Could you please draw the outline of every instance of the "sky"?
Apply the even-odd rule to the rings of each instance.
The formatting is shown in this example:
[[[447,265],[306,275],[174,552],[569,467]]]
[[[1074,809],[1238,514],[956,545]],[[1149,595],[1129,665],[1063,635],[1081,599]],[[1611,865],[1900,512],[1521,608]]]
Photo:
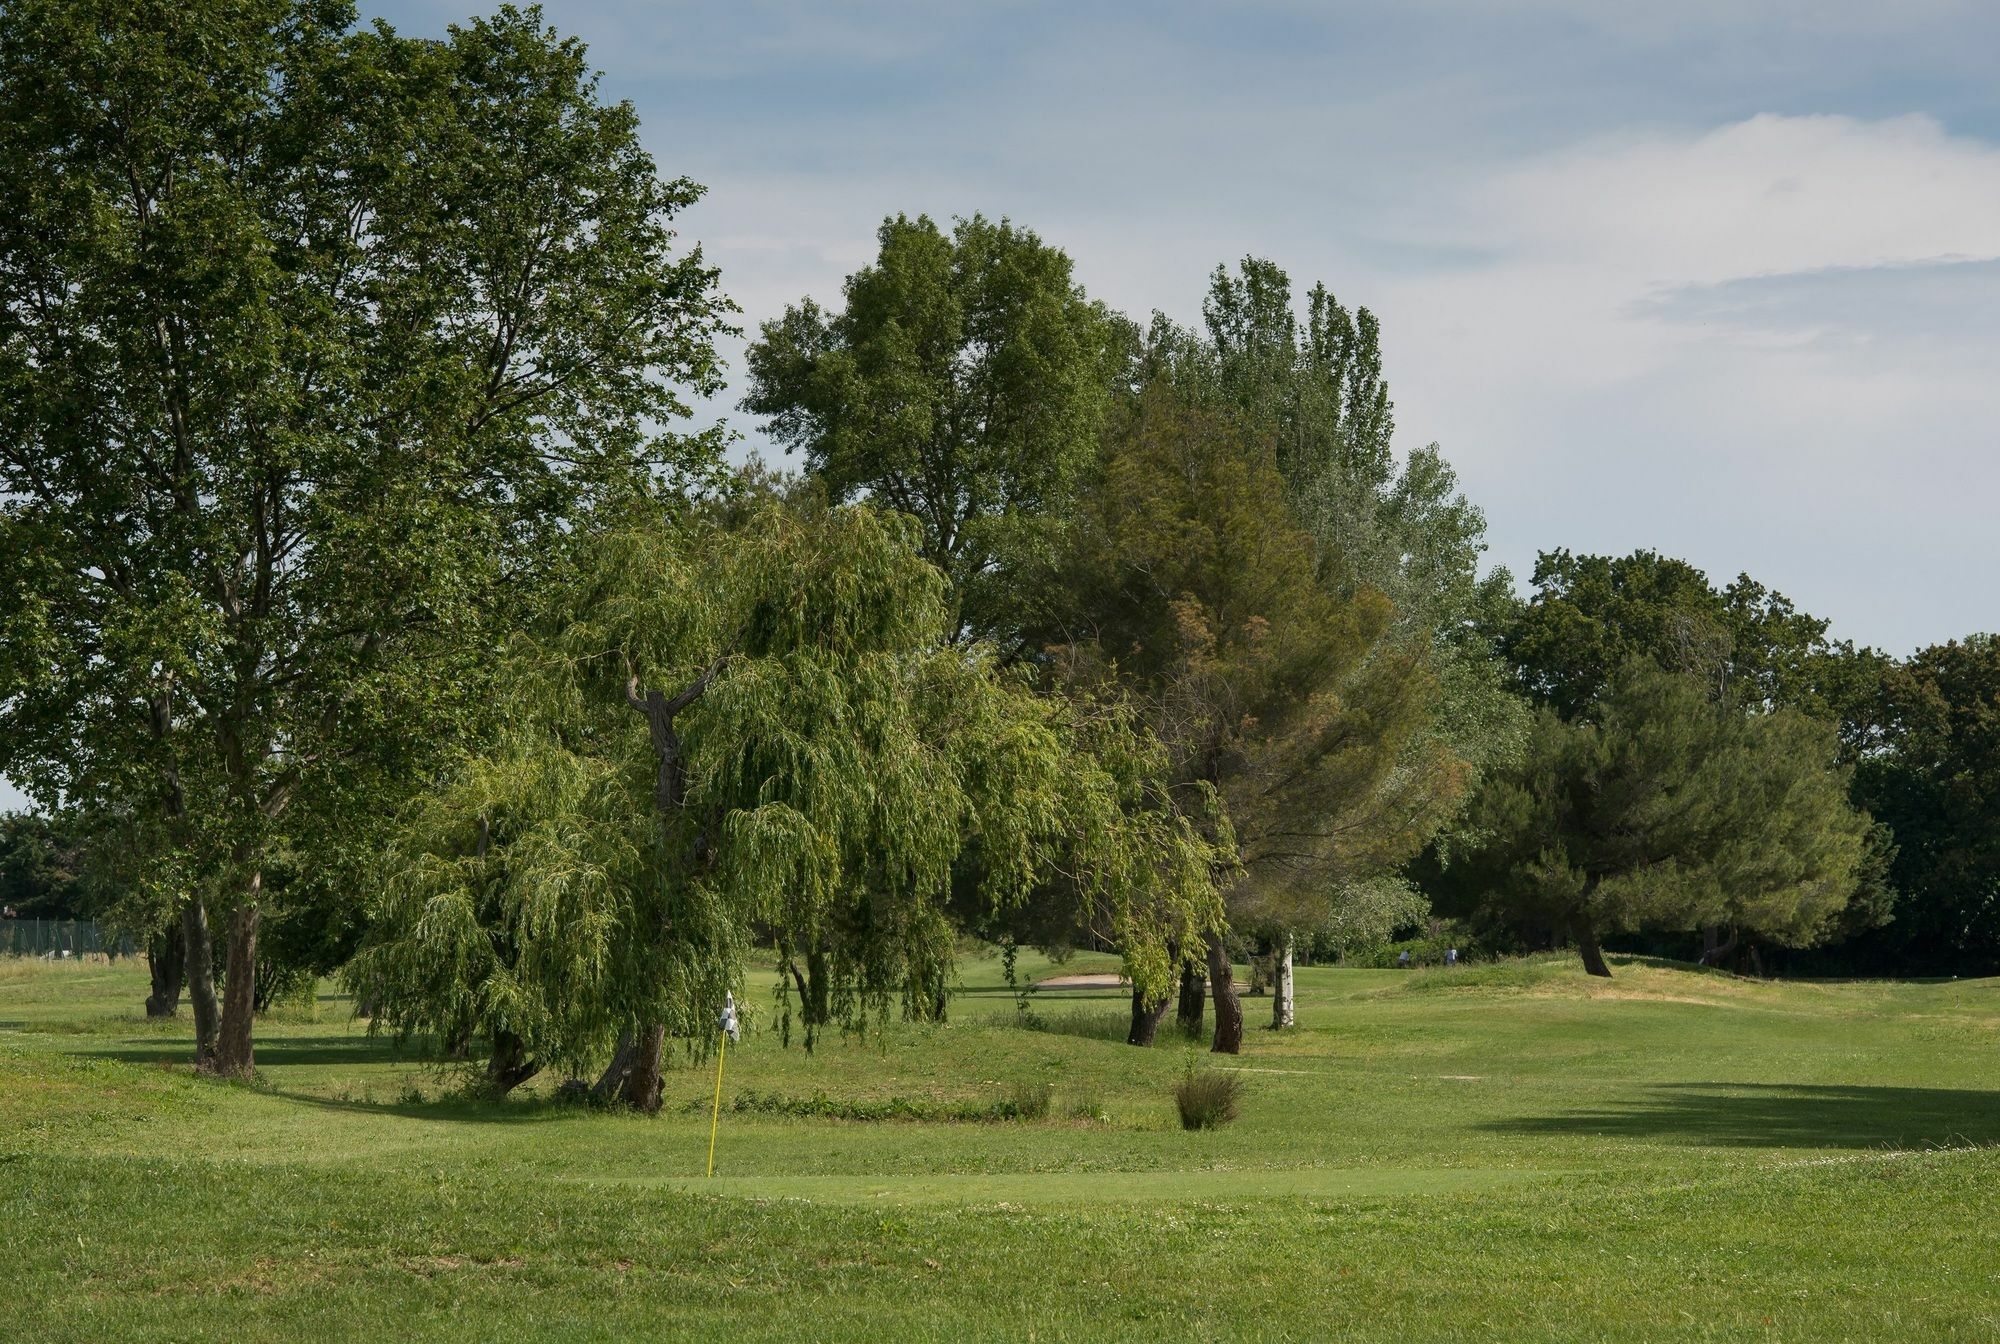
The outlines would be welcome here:
[[[2000,5],[1952,0],[1686,0],[1670,5],[1580,0],[1397,0],[1396,4],[1007,2],[824,3],[819,0],[569,0],[544,7],[549,23],[588,42],[608,96],[633,102],[660,168],[708,187],[682,227],[716,265],[749,330],[807,294],[837,304],[843,277],[872,259],[876,225],[891,213],[1008,216],[1068,251],[1088,292],[1141,319],[1156,309],[1192,322],[1214,265],[1257,254],[1379,316],[1401,447],[1437,441],[1488,518],[1489,559],[1526,581],[1543,549],[1623,553],[1645,546],[1695,562],[1720,584],[1744,571],[1833,623],[1833,634],[1898,653],[1999,625],[2000,223]],[[440,35],[472,0],[361,0],[363,13],[414,35]],[[739,386],[709,408],[760,443],[756,419],[739,411],[741,345],[729,349]]]

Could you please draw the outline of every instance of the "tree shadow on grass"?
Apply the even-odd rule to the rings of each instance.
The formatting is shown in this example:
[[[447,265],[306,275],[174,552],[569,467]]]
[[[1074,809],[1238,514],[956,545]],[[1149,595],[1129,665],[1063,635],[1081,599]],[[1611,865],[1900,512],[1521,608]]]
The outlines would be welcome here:
[[[2000,1143],[2000,1092],[1902,1087],[1723,1083],[1659,1084],[1644,1098],[1625,1105],[1485,1122],[1478,1127],[1489,1132],[1678,1140],[1690,1145],[1779,1148],[1922,1148]]]
[[[308,1065],[325,1066],[428,1062],[426,1057],[398,1044],[392,1037],[371,1037],[360,1033],[281,1037],[256,1041],[253,1054],[258,1065]],[[194,1046],[192,1036],[128,1037],[115,1043],[71,1052],[77,1055],[134,1063],[153,1063],[164,1059],[175,1063],[193,1060]]]
[[[294,1103],[323,1110],[462,1124],[520,1124],[568,1118],[591,1113],[587,1108],[542,1097],[521,1098],[492,1101],[452,1094],[424,1101],[383,1101],[328,1096],[289,1090],[270,1088],[267,1095]]]

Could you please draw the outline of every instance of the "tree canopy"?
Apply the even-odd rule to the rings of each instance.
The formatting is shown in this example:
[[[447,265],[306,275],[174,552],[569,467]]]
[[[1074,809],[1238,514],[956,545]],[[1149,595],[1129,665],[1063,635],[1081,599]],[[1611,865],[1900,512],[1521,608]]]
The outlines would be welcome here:
[[[1280,925],[1317,923],[1350,892],[1407,860],[1454,807],[1465,782],[1461,763],[1436,743],[1420,744],[1433,690],[1421,656],[1386,640],[1394,609],[1378,590],[1325,583],[1315,541],[1291,512],[1270,440],[1186,402],[1168,385],[1155,383],[1119,415],[1075,526],[1065,565],[1049,588],[1054,614],[1045,642],[1061,649],[1075,676],[1106,676],[1135,698],[1170,753],[1174,787],[1216,799],[1230,828],[1238,873],[1228,881],[1231,910],[1244,919]],[[1219,933],[1206,943],[1211,961],[1221,955]],[[1213,974],[1220,995],[1227,971]]]
[[[1778,942],[1806,946],[1827,934],[1855,891],[1868,852],[1870,819],[1850,806],[1832,728],[1791,710],[1749,713],[1713,696],[1704,682],[1638,658],[1618,670],[1587,718],[1568,720],[1542,709],[1522,762],[1494,778],[1482,793],[1474,820],[1485,843],[1465,859],[1508,915],[1574,936],[1590,973],[1609,976],[1599,940],[1609,930],[1693,929],[1709,923],[1747,926]]]
[[[620,1035],[641,1042],[623,1091],[638,1106],[656,1106],[660,1046],[669,1035],[706,1049],[705,1017],[739,976],[742,950],[754,931],[767,931],[785,956],[823,958],[825,1019],[806,1018],[860,1024],[899,1001],[906,1016],[929,1016],[949,974],[956,940],[945,913],[955,878],[974,873],[982,902],[998,906],[1059,877],[1124,950],[1135,984],[1165,986],[1168,940],[1196,938],[1216,920],[1212,847],[1166,797],[1148,794],[1150,741],[1113,717],[1078,723],[1070,703],[1036,695],[981,647],[955,644],[943,575],[922,556],[914,523],[869,507],[767,503],[731,527],[699,516],[620,526],[581,546],[578,576],[555,604],[548,643],[523,653],[520,719],[493,749],[468,758],[451,789],[416,804],[355,980],[402,1030],[493,1043],[488,1076],[504,1089],[540,1068],[603,1058]]]
[[[159,5],[21,0],[0,38],[0,489],[0,575],[13,599],[0,617],[0,767],[43,804],[90,812],[144,836],[157,881],[183,913],[202,1061],[231,1074],[250,1071],[257,927],[267,866],[292,835],[322,835],[381,808],[383,793],[476,706],[482,661],[518,592],[576,510],[709,458],[713,444],[661,436],[656,427],[686,411],[677,391],[717,385],[712,342],[728,311],[699,252],[676,253],[670,222],[699,189],[656,174],[629,106],[601,102],[581,48],[511,8],[427,42],[354,27],[350,7],[298,0]],[[203,893],[213,892],[230,922],[228,1000],[214,1012]]]
[[[1900,894],[1893,921],[1870,960],[1935,973],[1948,967],[1983,975],[2000,966],[2000,637],[1978,635],[1920,650],[1884,678],[1883,748],[1865,757],[1858,768],[1857,795],[1893,832],[1897,849],[1890,875]]]
[[[965,633],[988,638],[1007,634],[1013,568],[1045,552],[1092,457],[1126,329],[1074,282],[1070,258],[1026,229],[974,215],[945,233],[927,217],[898,215],[882,223],[876,262],[847,277],[842,310],[829,313],[808,297],[765,326],[749,350],[747,409],[768,417],[771,436],[789,450],[801,450],[808,468],[837,502],[865,495],[919,520],[922,552],[945,573]]]

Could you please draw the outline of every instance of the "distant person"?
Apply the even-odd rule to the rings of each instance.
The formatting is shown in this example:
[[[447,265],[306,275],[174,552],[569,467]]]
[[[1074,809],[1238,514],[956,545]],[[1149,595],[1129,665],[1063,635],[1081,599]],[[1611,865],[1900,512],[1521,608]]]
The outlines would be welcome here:
[[[1458,950],[1454,947],[1447,950],[1445,961],[1447,966],[1455,966],[1458,960]]]
[[[1406,968],[1410,965],[1411,955],[1408,949],[1404,949],[1399,954],[1397,965],[1401,968]]]

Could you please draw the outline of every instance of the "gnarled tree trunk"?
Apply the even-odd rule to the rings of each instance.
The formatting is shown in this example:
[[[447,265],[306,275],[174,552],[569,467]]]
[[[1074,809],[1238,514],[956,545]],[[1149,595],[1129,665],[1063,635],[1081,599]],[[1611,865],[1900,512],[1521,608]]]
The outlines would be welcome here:
[[[830,1017],[830,976],[828,955],[824,950],[812,949],[806,955],[806,973],[802,996],[802,1017],[809,1027],[817,1028],[827,1025]]]
[[[1272,1028],[1281,1030],[1295,1026],[1293,937],[1290,931],[1281,931],[1276,939],[1273,952],[1272,999]]]
[[[261,889],[261,873],[251,873],[231,913],[227,947],[226,977],[215,1056],[210,1070],[219,1076],[247,1078],[254,1072],[253,1031],[255,1008],[255,974],[256,940],[261,911],[257,900]]]
[[[502,1097],[537,1074],[541,1065],[527,1056],[524,1042],[514,1033],[502,1030],[494,1033],[486,1077],[489,1091],[494,1098]]]
[[[147,1018],[170,1018],[177,1015],[185,978],[185,938],[177,919],[164,928],[155,931],[149,940],[147,951],[151,990],[145,1002]]]
[[[631,1032],[622,1033],[610,1061],[591,1089],[591,1096],[598,1101],[608,1102],[621,1095],[636,1053],[636,1042]]]
[[[636,1039],[629,1069],[620,1094],[620,1099],[634,1109],[647,1114],[656,1114],[660,1108],[663,1086],[662,1068],[664,1044],[664,1025],[656,1024],[642,1029]]]
[[[1242,1008],[1233,982],[1230,964],[1220,933],[1211,932],[1207,937],[1207,956],[1208,978],[1214,1001],[1216,1023],[1211,1049],[1215,1053],[1238,1054],[1241,1050],[1244,1027]]]
[[[1154,1043],[1160,1025],[1173,998],[1170,994],[1163,993],[1155,1000],[1148,1002],[1136,987],[1132,993],[1131,1018],[1127,1041],[1129,1045],[1145,1047]]]
[[[187,900],[182,912],[183,954],[187,990],[195,1025],[197,1067],[205,1070],[211,1067],[216,1056],[220,1019],[213,968],[213,943],[204,903],[197,895]]]
[[[1732,926],[1727,940],[1721,939],[1719,927],[1710,923],[1702,928],[1703,948],[1698,965],[1720,966],[1724,961],[1738,946],[1741,930]]]

